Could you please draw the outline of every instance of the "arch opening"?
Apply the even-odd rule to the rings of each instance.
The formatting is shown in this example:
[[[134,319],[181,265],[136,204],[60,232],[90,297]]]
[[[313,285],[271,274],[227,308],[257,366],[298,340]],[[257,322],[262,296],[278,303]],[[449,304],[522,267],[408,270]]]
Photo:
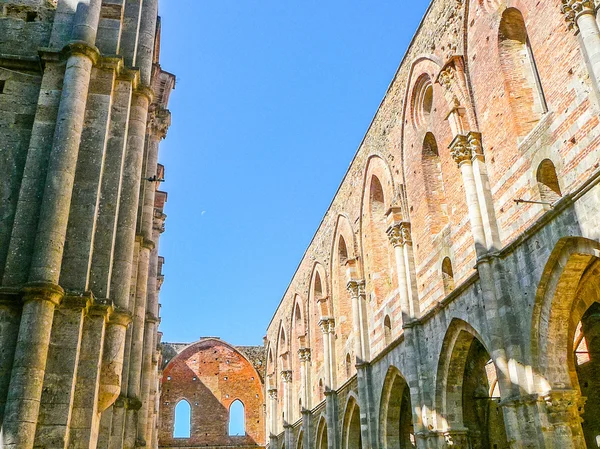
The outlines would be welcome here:
[[[523,137],[527,135],[539,121],[542,115],[548,111],[534,57],[523,16],[517,8],[507,8],[503,13],[499,28],[498,37],[499,55],[509,104],[513,114],[513,123],[518,136]]]
[[[442,262],[442,277],[443,281],[444,293],[446,296],[455,289],[454,275],[451,261],[449,257],[445,257]]]
[[[362,449],[362,442],[360,422],[360,410],[358,404],[353,400],[351,400],[347,407],[346,413],[344,419],[345,424],[344,427],[344,446],[343,444],[344,449]]]
[[[554,163],[549,159],[545,159],[540,164],[537,170],[536,177],[541,201],[550,203],[551,204],[560,199],[562,195]]]
[[[318,426],[317,437],[317,443],[316,448],[319,449],[328,449],[328,444],[327,425],[324,418],[321,418],[321,419]]]
[[[229,436],[243,436],[246,434],[245,429],[245,409],[243,404],[240,400],[236,400],[230,405],[229,414]]]
[[[390,315],[386,315],[384,319],[384,337],[385,345],[387,346],[391,343],[392,339],[392,333],[391,320],[389,316]]]
[[[183,399],[176,404],[175,409],[174,423],[173,438],[185,438],[187,439],[191,437],[191,408],[190,404],[187,400]]]
[[[388,374],[382,395],[381,410],[381,434],[382,446],[391,449],[416,449],[416,440],[413,422],[413,412],[410,395],[410,389],[402,376],[393,368]]]
[[[447,204],[441,167],[441,162],[439,154],[437,142],[434,135],[429,131],[425,136],[423,143],[422,154],[422,168],[425,188],[427,207],[427,220],[431,234],[437,234],[448,223]]]

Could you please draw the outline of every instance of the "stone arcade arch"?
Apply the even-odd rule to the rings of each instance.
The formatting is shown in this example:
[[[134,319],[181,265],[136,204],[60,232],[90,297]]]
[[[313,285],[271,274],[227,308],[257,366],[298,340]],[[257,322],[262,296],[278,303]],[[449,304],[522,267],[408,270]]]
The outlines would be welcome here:
[[[316,449],[328,449],[328,435],[327,424],[324,416],[321,416],[317,427],[316,440]]]
[[[362,443],[360,419],[360,409],[356,400],[352,395],[347,401],[343,423],[343,430],[342,445],[343,449],[362,449]]]
[[[383,390],[382,390],[380,411],[381,447],[388,449],[412,449],[416,448],[416,442],[414,433],[413,418],[413,412],[410,394],[410,389],[406,381],[398,369],[392,366],[389,369],[385,379]]]
[[[534,309],[532,328],[532,355],[534,367],[540,370],[536,385],[538,391],[546,400],[547,412],[554,432],[546,437],[557,441],[561,448],[590,448],[597,447],[600,434],[600,387],[598,383],[600,340],[600,243],[580,237],[568,237],[560,240],[550,256],[542,276]]]
[[[437,385],[436,404],[438,419],[438,427],[447,434],[447,439],[459,447],[465,447],[483,449],[509,449],[504,420],[503,411],[499,404],[500,394],[497,370],[480,336],[470,325],[460,319],[454,319],[449,326],[442,347],[437,376]]]

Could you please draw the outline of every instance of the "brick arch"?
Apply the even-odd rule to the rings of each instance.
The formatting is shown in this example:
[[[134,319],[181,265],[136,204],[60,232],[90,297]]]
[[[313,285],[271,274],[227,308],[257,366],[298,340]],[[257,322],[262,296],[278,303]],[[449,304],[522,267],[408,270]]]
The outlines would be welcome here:
[[[407,448],[407,437],[410,442],[410,434],[406,431],[411,432],[415,414],[412,407],[412,402],[410,396],[410,389],[407,382],[400,372],[400,370],[394,366],[390,366],[385,378],[381,394],[379,418],[380,434],[381,447],[392,449],[396,449]],[[405,422],[408,418],[409,422]]]
[[[219,339],[213,338],[206,338],[190,345],[170,360],[164,369],[161,384],[161,397],[159,439],[164,446],[178,445],[173,438],[174,408],[180,399],[184,399],[191,405],[191,436],[184,443],[193,446],[227,446],[264,444],[265,438],[264,418],[261,407],[264,402],[262,379],[251,361],[241,352],[231,345]],[[229,414],[230,405],[236,400],[240,400],[245,406],[246,424],[246,436],[228,436]]]
[[[478,332],[468,323],[455,317],[448,327],[441,348],[436,376],[435,412],[437,419],[438,430],[444,431],[453,428],[463,428],[463,403],[462,399],[463,381],[463,376],[470,347],[474,339],[478,340],[484,347],[489,354],[491,353],[488,346]]]
[[[355,395],[351,392],[348,396],[345,408],[342,429],[342,449],[362,449],[362,444],[360,418],[360,409]]]
[[[386,235],[387,223],[386,215],[391,206],[397,201],[393,177],[389,166],[385,160],[378,156],[371,156],[367,163],[363,184],[360,227],[362,260],[365,279],[365,286],[367,297],[376,299],[373,303],[377,309],[390,298],[397,281],[394,265],[394,258],[393,251]]]
[[[317,262],[313,267],[310,280],[308,296],[308,327],[311,352],[311,378],[316,380],[324,378],[324,343],[323,334],[319,325],[320,320],[325,317],[333,317],[333,312],[328,294],[328,279],[323,265]],[[317,382],[313,382],[312,399],[312,405],[318,404],[321,401]],[[320,289],[318,285],[320,282]]]
[[[543,393],[555,388],[577,388],[577,378],[573,350],[574,333],[578,323],[588,308],[595,302],[600,301],[600,283],[598,277],[600,266],[600,242],[580,237],[566,237],[559,240],[549,258],[541,277],[536,296],[532,320],[531,347],[531,358],[534,369],[538,370],[540,377],[536,379],[536,388]]]
[[[337,338],[336,342],[337,378],[341,380],[347,377],[345,362],[345,356],[348,352],[355,358],[355,336],[353,330],[354,321],[351,296],[347,289],[347,284],[350,279],[360,279],[360,273],[359,262],[356,255],[356,242],[355,235],[349,220],[345,215],[339,215],[337,221],[333,239],[330,259],[331,263],[330,269],[331,277],[331,299],[335,314]],[[355,372],[354,364],[352,364],[351,373]]]

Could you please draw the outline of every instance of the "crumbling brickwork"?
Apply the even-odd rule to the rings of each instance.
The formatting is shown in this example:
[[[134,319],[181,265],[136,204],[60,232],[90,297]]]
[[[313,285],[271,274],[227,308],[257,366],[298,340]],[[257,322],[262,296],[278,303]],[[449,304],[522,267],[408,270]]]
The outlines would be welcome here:
[[[337,192],[268,326],[266,341],[267,430],[270,448],[519,448],[595,448],[600,433],[595,368],[598,358],[598,290],[600,183],[600,43],[596,2],[591,1],[433,0]]]
[[[158,148],[170,124],[169,97],[176,78],[159,67],[160,24],[157,1],[93,0],[7,0],[0,7],[0,447],[7,449],[50,448],[116,448],[157,447],[158,363],[158,294],[163,280],[157,242],[164,229],[166,193],[159,190],[164,170],[158,163]]]
[[[265,442],[264,427],[264,402],[263,393],[264,347],[234,347],[216,338],[204,338],[195,343],[188,345],[163,343],[164,352],[171,355],[163,371],[161,386],[159,448],[185,447],[189,448],[250,447],[264,447]],[[176,417],[176,408],[180,401],[187,401],[191,409],[191,424],[189,438],[178,438],[174,436],[174,424]],[[230,406],[237,400],[244,405],[245,435],[229,435]]]

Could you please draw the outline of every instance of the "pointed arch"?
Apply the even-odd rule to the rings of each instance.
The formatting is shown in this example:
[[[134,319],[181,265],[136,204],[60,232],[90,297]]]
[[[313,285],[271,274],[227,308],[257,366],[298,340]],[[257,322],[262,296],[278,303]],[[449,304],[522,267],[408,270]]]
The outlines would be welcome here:
[[[324,340],[322,331],[319,325],[320,321],[324,318],[332,317],[334,312],[328,294],[328,281],[325,269],[318,261],[313,267],[310,280],[308,300],[309,320],[309,334],[311,353],[311,379],[325,378],[324,351]],[[322,399],[317,385],[313,384],[312,399],[312,405],[320,403]]]
[[[354,321],[351,296],[347,288],[348,282],[360,278],[359,262],[356,256],[356,245],[354,232],[348,218],[344,215],[339,215],[337,221],[332,243],[331,256],[331,265],[330,269],[332,289],[332,302],[335,313],[337,341],[336,346],[336,359],[339,363],[336,368],[337,372],[337,378],[341,381],[349,377],[344,355],[349,354],[355,358],[355,341],[358,337],[354,335]],[[350,376],[354,374],[355,369],[352,363],[350,372]]]
[[[431,234],[438,234],[445,225],[448,224],[447,201],[442,173],[441,164],[437,141],[432,132],[426,132],[423,142],[421,157],[421,163],[425,187],[427,210],[426,220],[428,228]]]
[[[343,422],[342,433],[342,445],[343,449],[362,449],[362,441],[360,419],[360,409],[354,396],[350,395],[346,404]]]
[[[543,159],[537,168],[536,177],[541,201],[550,203],[551,204],[559,200],[562,196],[562,194],[555,166],[553,162],[549,159]]]
[[[316,438],[316,449],[328,449],[328,433],[327,424],[324,416],[320,417],[317,427]]]
[[[500,63],[504,78],[505,89],[508,95],[508,102],[513,115],[513,124],[518,137],[525,137],[539,121],[542,115],[548,111],[539,75],[522,13],[517,9],[512,7],[504,10],[498,30],[498,50]]]
[[[178,438],[189,439],[191,436],[191,424],[192,416],[191,405],[186,399],[182,399],[177,402],[174,412],[173,429],[173,437]]]
[[[246,433],[245,412],[245,408],[243,403],[239,399],[235,399],[231,404],[229,408],[229,431],[228,429],[229,436],[244,436]]]
[[[492,435],[499,447],[508,447],[504,425],[503,410],[490,394],[494,392],[502,393],[503,376],[501,371],[497,369],[494,361],[492,360],[487,346],[474,328],[464,321],[454,318],[449,326],[442,345],[436,378],[436,406],[439,429],[444,431],[455,429],[467,429],[467,437],[475,447],[489,447]]]
[[[392,175],[388,165],[380,156],[372,156],[368,161],[365,173],[361,211],[361,239],[363,267],[365,275],[366,293],[377,309],[385,302],[390,300],[394,290],[393,286],[397,285],[397,275],[394,268],[394,255],[386,233],[388,225],[387,220],[387,214],[393,204],[398,202],[395,193],[395,188]]]
[[[390,449],[411,449],[416,448],[416,442],[413,422],[417,414],[414,413],[410,394],[410,389],[405,379],[396,367],[390,366],[386,375],[381,395],[380,408],[380,436],[381,446]]]

